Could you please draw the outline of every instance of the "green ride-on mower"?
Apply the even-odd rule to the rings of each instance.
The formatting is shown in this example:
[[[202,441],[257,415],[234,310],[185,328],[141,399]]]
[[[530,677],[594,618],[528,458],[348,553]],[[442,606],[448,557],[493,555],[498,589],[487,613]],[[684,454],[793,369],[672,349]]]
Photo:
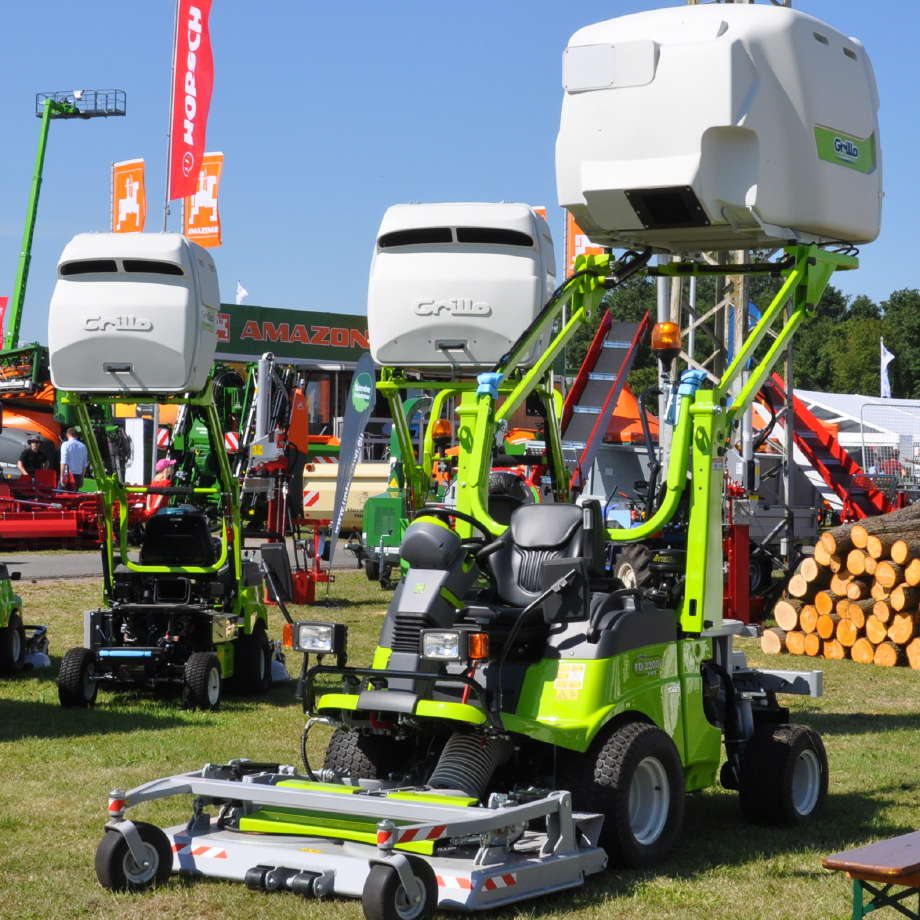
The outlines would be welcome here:
[[[0,676],[11,676],[28,667],[42,667],[49,663],[48,657],[49,643],[46,626],[24,624],[22,617],[23,603],[21,598],[13,589],[12,582],[20,580],[20,572],[10,572],[6,564],[0,563]]]
[[[138,889],[162,882],[173,872],[242,881],[254,890],[361,897],[366,920],[423,920],[439,909],[486,909],[581,885],[609,862],[644,868],[665,859],[678,840],[686,794],[721,783],[739,793],[742,814],[751,821],[798,825],[818,817],[828,794],[828,762],[818,733],[790,723],[779,694],[821,694],[821,672],[754,670],[733,644],[743,625],[723,618],[722,515],[726,457],[742,418],[801,323],[814,314],[833,272],[858,266],[850,243],[870,242],[878,235],[881,185],[877,157],[877,98],[865,49],[801,12],[769,6],[722,4],[656,10],[581,29],[565,51],[563,112],[556,151],[559,198],[594,243],[628,251],[577,257],[572,275],[557,289],[550,229],[534,209],[516,203],[412,204],[389,209],[378,234],[369,283],[367,330],[399,442],[410,518],[398,550],[403,569],[369,667],[314,666],[304,677],[304,756],[315,725],[333,728],[323,767],[234,760],[109,793],[107,829],[96,855],[96,875],[107,889]],[[779,280],[779,291],[720,378],[683,352],[675,324],[655,330],[673,434],[663,495],[649,518],[630,530],[606,527],[596,502],[570,503],[553,369],[570,337],[593,318],[607,291],[641,271],[670,278],[766,272]],[[516,508],[505,525],[489,513],[489,479],[496,450],[528,403],[544,414],[545,463],[556,502]],[[607,546],[645,542],[671,521],[688,498],[686,563],[666,595],[623,584],[606,572]],[[433,426],[443,420],[435,399],[423,449],[416,455],[401,403],[419,390],[438,393],[447,416],[457,415],[456,505],[430,508],[426,500],[435,460]],[[291,647],[304,653],[342,658],[346,634],[339,623],[297,622],[289,626]],[[130,809],[177,795],[194,797],[189,821],[165,830],[127,817]],[[706,104],[682,107],[677,131],[667,113],[689,78],[707,85]],[[773,252],[711,263],[700,252],[756,249]],[[673,261],[651,267],[652,251],[668,253]],[[674,371],[678,356],[690,366],[679,377]]]
[[[240,516],[240,485],[230,468],[210,377],[216,336],[217,280],[213,262],[205,250],[177,234],[142,235],[82,234],[67,245],[59,265],[49,328],[51,376],[83,432],[90,432],[92,406],[145,402],[182,406],[189,422],[208,434],[214,484],[203,485],[156,482],[149,485],[125,485],[116,474],[106,472],[95,438],[85,440],[102,503],[103,604],[84,613],[84,644],[65,653],[59,673],[59,700],[64,707],[85,707],[95,703],[99,689],[180,687],[186,707],[213,711],[220,706],[225,680],[239,693],[264,694],[271,686],[273,648],[268,637],[262,567],[244,556]],[[139,554],[129,548],[129,504],[147,506]],[[99,311],[130,309],[136,314],[101,320]]]

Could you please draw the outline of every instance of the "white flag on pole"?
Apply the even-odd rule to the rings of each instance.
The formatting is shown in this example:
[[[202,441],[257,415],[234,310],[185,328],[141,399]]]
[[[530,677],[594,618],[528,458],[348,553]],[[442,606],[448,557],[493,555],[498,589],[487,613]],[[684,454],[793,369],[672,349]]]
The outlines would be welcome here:
[[[238,305],[242,304],[245,297],[249,296],[249,292],[244,289],[240,281],[238,280],[236,295],[236,304]]]
[[[880,339],[881,347],[881,398],[891,398],[891,391],[888,370],[888,365],[895,359],[895,355],[893,354],[885,347],[883,339]]]

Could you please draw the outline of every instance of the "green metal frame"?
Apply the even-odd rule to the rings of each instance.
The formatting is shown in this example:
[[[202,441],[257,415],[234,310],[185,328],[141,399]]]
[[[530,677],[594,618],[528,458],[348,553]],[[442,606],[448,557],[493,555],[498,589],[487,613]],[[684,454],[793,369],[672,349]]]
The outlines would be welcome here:
[[[193,494],[212,498],[225,505],[222,510],[221,551],[213,566],[145,566],[129,561],[128,532],[129,511],[127,499],[130,494],[147,494],[147,487],[124,486],[116,475],[106,472],[98,446],[93,436],[85,440],[98,491],[103,495],[104,549],[110,562],[104,574],[104,597],[107,603],[113,602],[113,559],[117,542],[123,563],[133,571],[149,573],[214,574],[231,559],[239,589],[228,612],[244,618],[246,634],[250,632],[257,618],[268,622],[264,602],[256,589],[242,588],[242,535],[240,515],[240,486],[231,471],[225,445],[219,434],[222,430],[214,402],[210,380],[199,397],[172,396],[158,397],[160,405],[187,405],[204,410],[209,431],[212,435],[212,452],[218,460],[220,488],[194,488]],[[62,402],[73,407],[82,431],[92,431],[89,410],[91,406],[135,403],[136,397],[85,395],[66,393]],[[118,515],[117,539],[115,524],[116,507]]]

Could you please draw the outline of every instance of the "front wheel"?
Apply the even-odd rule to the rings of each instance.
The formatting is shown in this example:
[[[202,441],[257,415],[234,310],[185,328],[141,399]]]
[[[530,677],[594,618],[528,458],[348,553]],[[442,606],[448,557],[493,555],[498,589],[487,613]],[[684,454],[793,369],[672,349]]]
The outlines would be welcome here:
[[[96,654],[90,650],[85,648],[74,648],[67,651],[61,664],[58,681],[59,699],[60,705],[67,708],[91,706],[95,703],[98,691],[98,683],[96,679]]]
[[[183,702],[186,708],[210,711],[216,711],[219,707],[222,695],[222,675],[220,662],[216,654],[209,652],[197,652],[192,654],[186,663],[184,677]]]
[[[238,693],[249,695],[259,695],[267,693],[271,687],[271,664],[272,654],[271,645],[262,621],[258,621],[249,635],[241,633],[235,641],[233,686]]]
[[[413,874],[416,888],[415,892],[408,892],[403,885],[395,867],[379,863],[372,866],[363,888],[362,904],[365,920],[424,920],[433,916],[437,908],[438,898],[438,887],[435,873],[428,863],[416,856],[407,856]]]
[[[684,779],[680,757],[672,738],[656,726],[640,722],[631,722],[616,726],[600,736],[585,755],[567,751],[560,763],[557,787],[571,791],[576,809],[605,815],[599,842],[607,852],[613,864],[638,869],[654,865],[666,858],[673,848],[681,827],[684,809]]]
[[[740,802],[744,818],[752,823],[797,826],[814,820],[822,811],[828,792],[828,763],[825,749],[819,734],[807,726],[787,724],[772,724],[759,727],[747,744],[741,764],[740,777]]]
[[[0,629],[0,674],[7,675],[16,673],[22,669],[25,663],[26,653],[25,630],[22,620],[18,613],[14,611],[10,614],[8,625]]]
[[[115,891],[138,891],[167,882],[171,872],[173,859],[171,846],[166,835],[159,827],[143,822],[135,822],[134,826],[140,836],[146,856],[142,865],[138,864],[130,850],[124,836],[116,830],[107,831],[97,850],[95,864],[97,878],[103,887]]]

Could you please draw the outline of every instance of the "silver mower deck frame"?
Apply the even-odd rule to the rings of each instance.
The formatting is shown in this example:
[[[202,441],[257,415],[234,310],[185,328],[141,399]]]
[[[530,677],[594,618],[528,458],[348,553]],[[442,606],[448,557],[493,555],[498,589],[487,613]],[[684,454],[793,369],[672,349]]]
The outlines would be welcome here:
[[[608,862],[604,850],[596,845],[604,816],[573,812],[570,793],[557,790],[518,805],[504,796],[492,795],[488,807],[470,807],[387,798],[393,790],[361,790],[352,794],[277,786],[278,782],[309,779],[287,766],[265,765],[267,770],[240,776],[234,765],[216,766],[208,764],[202,770],[156,780],[124,793],[118,789],[110,794],[108,832],[122,833],[138,865],[145,861],[145,850],[134,824],[124,817],[126,808],[177,795],[195,795],[192,819],[186,824],[165,829],[173,851],[173,872],[241,881],[254,888],[273,890],[286,889],[310,897],[340,896],[362,898],[370,870],[376,863],[394,866],[407,892],[415,891],[416,881],[405,853],[394,846],[411,841],[441,841],[433,856],[416,856],[429,863],[437,879],[439,908],[467,911],[491,908],[581,885],[587,875],[602,871]],[[240,818],[254,813],[259,806],[279,806],[314,813],[334,813],[345,819],[371,816],[377,827],[377,846],[324,836],[249,833],[238,830]],[[538,831],[528,829],[527,823],[536,821],[546,826]],[[205,811],[209,806],[221,809],[218,818]]]

